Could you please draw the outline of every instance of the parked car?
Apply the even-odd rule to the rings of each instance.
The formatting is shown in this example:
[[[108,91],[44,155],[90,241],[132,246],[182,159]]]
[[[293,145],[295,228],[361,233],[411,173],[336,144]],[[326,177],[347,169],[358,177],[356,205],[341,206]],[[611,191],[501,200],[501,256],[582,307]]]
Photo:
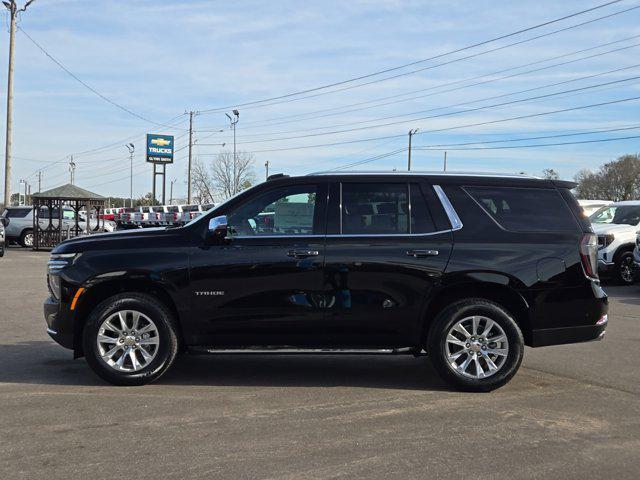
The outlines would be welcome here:
[[[596,211],[603,207],[608,205],[612,203],[611,201],[603,200],[586,200],[578,199],[578,202],[585,216],[588,217]]]
[[[3,257],[5,252],[5,236],[4,219],[0,219],[0,257]]]
[[[5,225],[5,241],[10,242],[17,242],[24,247],[33,247],[33,222],[32,207],[27,206],[23,207],[6,207],[1,216]]]
[[[135,217],[136,213],[140,213],[139,207],[124,207],[120,209],[117,217],[118,219],[116,223],[119,228],[136,228],[137,226],[135,221]]]
[[[101,217],[105,220],[111,221],[115,221],[115,211],[118,209],[110,208],[106,208],[101,215]]]
[[[6,207],[1,217],[5,219],[5,230],[6,240],[16,242],[27,249],[33,247],[33,208],[29,206],[20,206],[18,207]],[[64,224],[63,229],[74,227],[74,212],[70,209],[63,209],[62,215]],[[48,210],[45,208],[40,216],[41,220],[41,227],[47,227],[44,223],[49,217]],[[109,232],[115,230],[115,222],[104,221],[105,230]],[[82,230],[86,229],[86,218],[80,215],[78,225]],[[52,214],[53,224],[57,226],[59,214],[56,208]],[[93,229],[97,228],[97,221],[94,219],[90,219],[90,224]]]
[[[457,388],[478,391],[492,390],[508,382],[520,367],[525,345],[537,347],[602,339],[607,323],[608,302],[597,275],[597,239],[570,191],[576,184],[523,176],[399,173],[319,174],[301,177],[278,176],[245,191],[180,228],[148,229],[71,239],[53,249],[48,269],[49,296],[43,305],[48,332],[54,340],[83,357],[100,377],[117,385],[139,385],[158,379],[172,364],[179,349],[197,353],[363,353],[428,355],[439,374]],[[273,212],[268,227],[257,220],[264,212]]]
[[[635,247],[637,234],[640,228],[640,201],[624,201],[610,204],[593,213],[590,218],[594,230],[598,237],[598,270],[604,276],[612,276],[622,284],[631,284],[635,282],[638,271],[634,262],[633,251]]]
[[[195,204],[190,205],[185,205],[181,206],[181,213],[179,219],[180,222],[186,223],[193,219],[202,214],[203,210],[201,205]]]

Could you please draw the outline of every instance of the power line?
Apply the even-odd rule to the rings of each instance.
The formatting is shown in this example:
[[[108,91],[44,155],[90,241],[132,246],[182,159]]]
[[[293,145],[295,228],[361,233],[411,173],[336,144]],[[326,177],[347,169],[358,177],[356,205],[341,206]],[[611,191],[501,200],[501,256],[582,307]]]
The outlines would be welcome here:
[[[635,136],[617,137],[613,138],[589,140],[569,142],[523,145],[513,145],[489,147],[474,147],[452,148],[447,148],[447,150],[461,151],[464,150],[490,150],[507,149],[530,148],[553,146],[585,144],[617,141],[640,138],[640,134]],[[420,147],[422,148],[415,147],[415,149],[440,151],[445,149],[437,148]]]
[[[299,91],[260,100],[202,110],[199,113],[222,111],[234,108],[244,107],[292,97],[342,85],[403,69],[415,65],[457,53],[491,43],[559,22],[574,17],[606,7],[620,2],[622,0],[614,0],[593,7],[558,18],[489,39],[423,59],[352,78]]]
[[[420,95],[359,108],[349,109],[354,106],[359,106],[428,91],[434,90],[500,74],[578,54],[630,40],[640,38],[640,34],[633,36],[560,55],[529,63],[485,74],[421,89],[348,105],[299,114],[287,117],[278,117],[274,120],[285,118],[290,119],[282,122],[271,123],[269,119],[263,121],[249,122],[250,129],[252,125],[263,126],[262,124],[272,126],[322,118],[370,109],[423,98],[468,88],[474,86],[482,85],[541,71],[582,61],[637,47],[639,44],[622,47],[579,58],[513,74],[461,86],[424,95]],[[307,117],[311,114],[325,112],[334,112],[315,116]],[[298,118],[303,116],[307,118]]]
[[[404,120],[339,130],[333,130],[328,132],[312,133],[301,135],[287,137],[245,141],[238,143],[244,145],[258,143],[267,143],[280,141],[339,134],[391,126],[444,117],[504,106],[565,94],[579,91],[583,91],[594,88],[609,85],[616,84],[640,78],[640,76],[624,79],[586,87],[582,87],[549,94],[542,95],[504,102],[496,104],[456,111]],[[386,118],[381,118],[370,121],[383,120]]]
[[[585,144],[598,143],[636,139],[640,138],[640,135],[636,136],[631,136],[603,139],[568,142],[564,142],[541,144],[491,147],[465,148],[447,148],[438,149],[413,147],[416,150],[420,150],[447,151],[452,150],[456,151],[463,150],[489,150],[506,149],[529,148],[556,146],[561,146],[581,144]],[[337,167],[328,171],[328,172],[337,171],[373,162],[386,157],[394,155],[407,150],[406,148],[384,154]]]
[[[519,91],[507,93],[441,107],[434,108],[397,115],[378,117],[373,119],[346,123],[328,126],[294,130],[250,135],[244,135],[249,137],[253,137],[261,135],[280,135],[304,132],[310,132],[332,128],[336,128],[364,124],[372,122],[397,118],[402,118],[415,115],[462,106],[469,105],[485,101],[529,92],[561,85],[618,72],[638,67],[640,64],[636,64],[631,66],[621,68],[564,81],[552,83]],[[428,117],[417,119],[436,118],[442,116],[446,116],[480,110],[517,103],[574,92],[620,83],[637,79],[640,77],[636,76],[610,82],[584,87],[538,96],[491,105]],[[245,143],[258,143],[271,140],[255,140],[251,142],[242,142]],[[416,119],[410,119],[405,122],[411,122]],[[640,46],[639,44],[633,46]]]
[[[145,117],[114,101],[86,83],[69,69],[59,61],[29,35],[23,28],[18,25],[17,27],[40,51],[70,76],[90,91],[105,101],[128,114],[139,119],[157,126],[172,128],[165,124],[158,123]]]
[[[559,134],[530,137],[515,138],[498,140],[486,141],[467,142],[443,144],[434,144],[415,147],[413,149],[429,149],[437,147],[451,147],[473,145],[481,145],[499,143],[516,142],[555,138],[587,135],[632,130],[640,128],[640,124],[626,127],[598,129],[589,131]]]
[[[438,129],[426,130],[422,130],[417,134],[435,133],[471,127],[482,126],[490,124],[502,123],[511,121],[537,117],[603,106],[622,103],[639,100],[640,96],[598,103],[566,108],[538,113],[518,116],[495,120],[460,125]],[[404,138],[407,134],[402,134],[390,135],[327,143],[270,149],[256,150],[246,152],[251,154],[277,152],[297,150],[352,144],[359,143],[396,138]]]

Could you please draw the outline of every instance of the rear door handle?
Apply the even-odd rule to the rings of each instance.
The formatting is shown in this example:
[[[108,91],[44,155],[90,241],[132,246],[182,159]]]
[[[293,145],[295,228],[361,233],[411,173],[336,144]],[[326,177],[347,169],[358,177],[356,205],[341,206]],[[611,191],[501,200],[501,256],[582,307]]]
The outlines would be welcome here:
[[[318,256],[319,252],[315,250],[301,250],[296,249],[292,250],[289,250],[287,254],[289,257],[298,258],[304,258]]]
[[[439,252],[438,250],[424,250],[418,249],[420,250],[407,250],[406,254],[415,258],[423,258],[432,256],[436,256],[440,253]]]

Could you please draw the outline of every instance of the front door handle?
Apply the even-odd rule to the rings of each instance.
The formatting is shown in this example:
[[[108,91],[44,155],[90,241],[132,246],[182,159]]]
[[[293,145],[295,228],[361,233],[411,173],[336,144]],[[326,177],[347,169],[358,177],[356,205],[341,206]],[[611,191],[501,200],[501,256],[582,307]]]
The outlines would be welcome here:
[[[417,250],[407,250],[406,254],[415,258],[425,258],[431,256],[436,256],[439,254],[439,250],[424,250],[421,249]]]
[[[289,250],[287,254],[289,257],[298,258],[305,258],[309,257],[318,256],[319,252],[315,250],[293,249],[295,250]]]

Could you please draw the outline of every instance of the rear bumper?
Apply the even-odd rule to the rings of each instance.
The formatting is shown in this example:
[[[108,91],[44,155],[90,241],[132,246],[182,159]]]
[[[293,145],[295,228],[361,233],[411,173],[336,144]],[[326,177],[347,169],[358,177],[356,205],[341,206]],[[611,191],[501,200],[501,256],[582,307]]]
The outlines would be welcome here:
[[[47,298],[44,303],[44,315],[47,327],[47,332],[53,340],[57,342],[60,345],[68,349],[74,349],[74,335],[72,322],[68,316],[64,315],[64,311],[60,308],[60,304],[52,298]]]
[[[536,347],[585,342],[603,339],[608,321],[608,319],[603,322],[596,325],[590,326],[569,327],[537,330],[533,330],[531,340],[531,346]]]

